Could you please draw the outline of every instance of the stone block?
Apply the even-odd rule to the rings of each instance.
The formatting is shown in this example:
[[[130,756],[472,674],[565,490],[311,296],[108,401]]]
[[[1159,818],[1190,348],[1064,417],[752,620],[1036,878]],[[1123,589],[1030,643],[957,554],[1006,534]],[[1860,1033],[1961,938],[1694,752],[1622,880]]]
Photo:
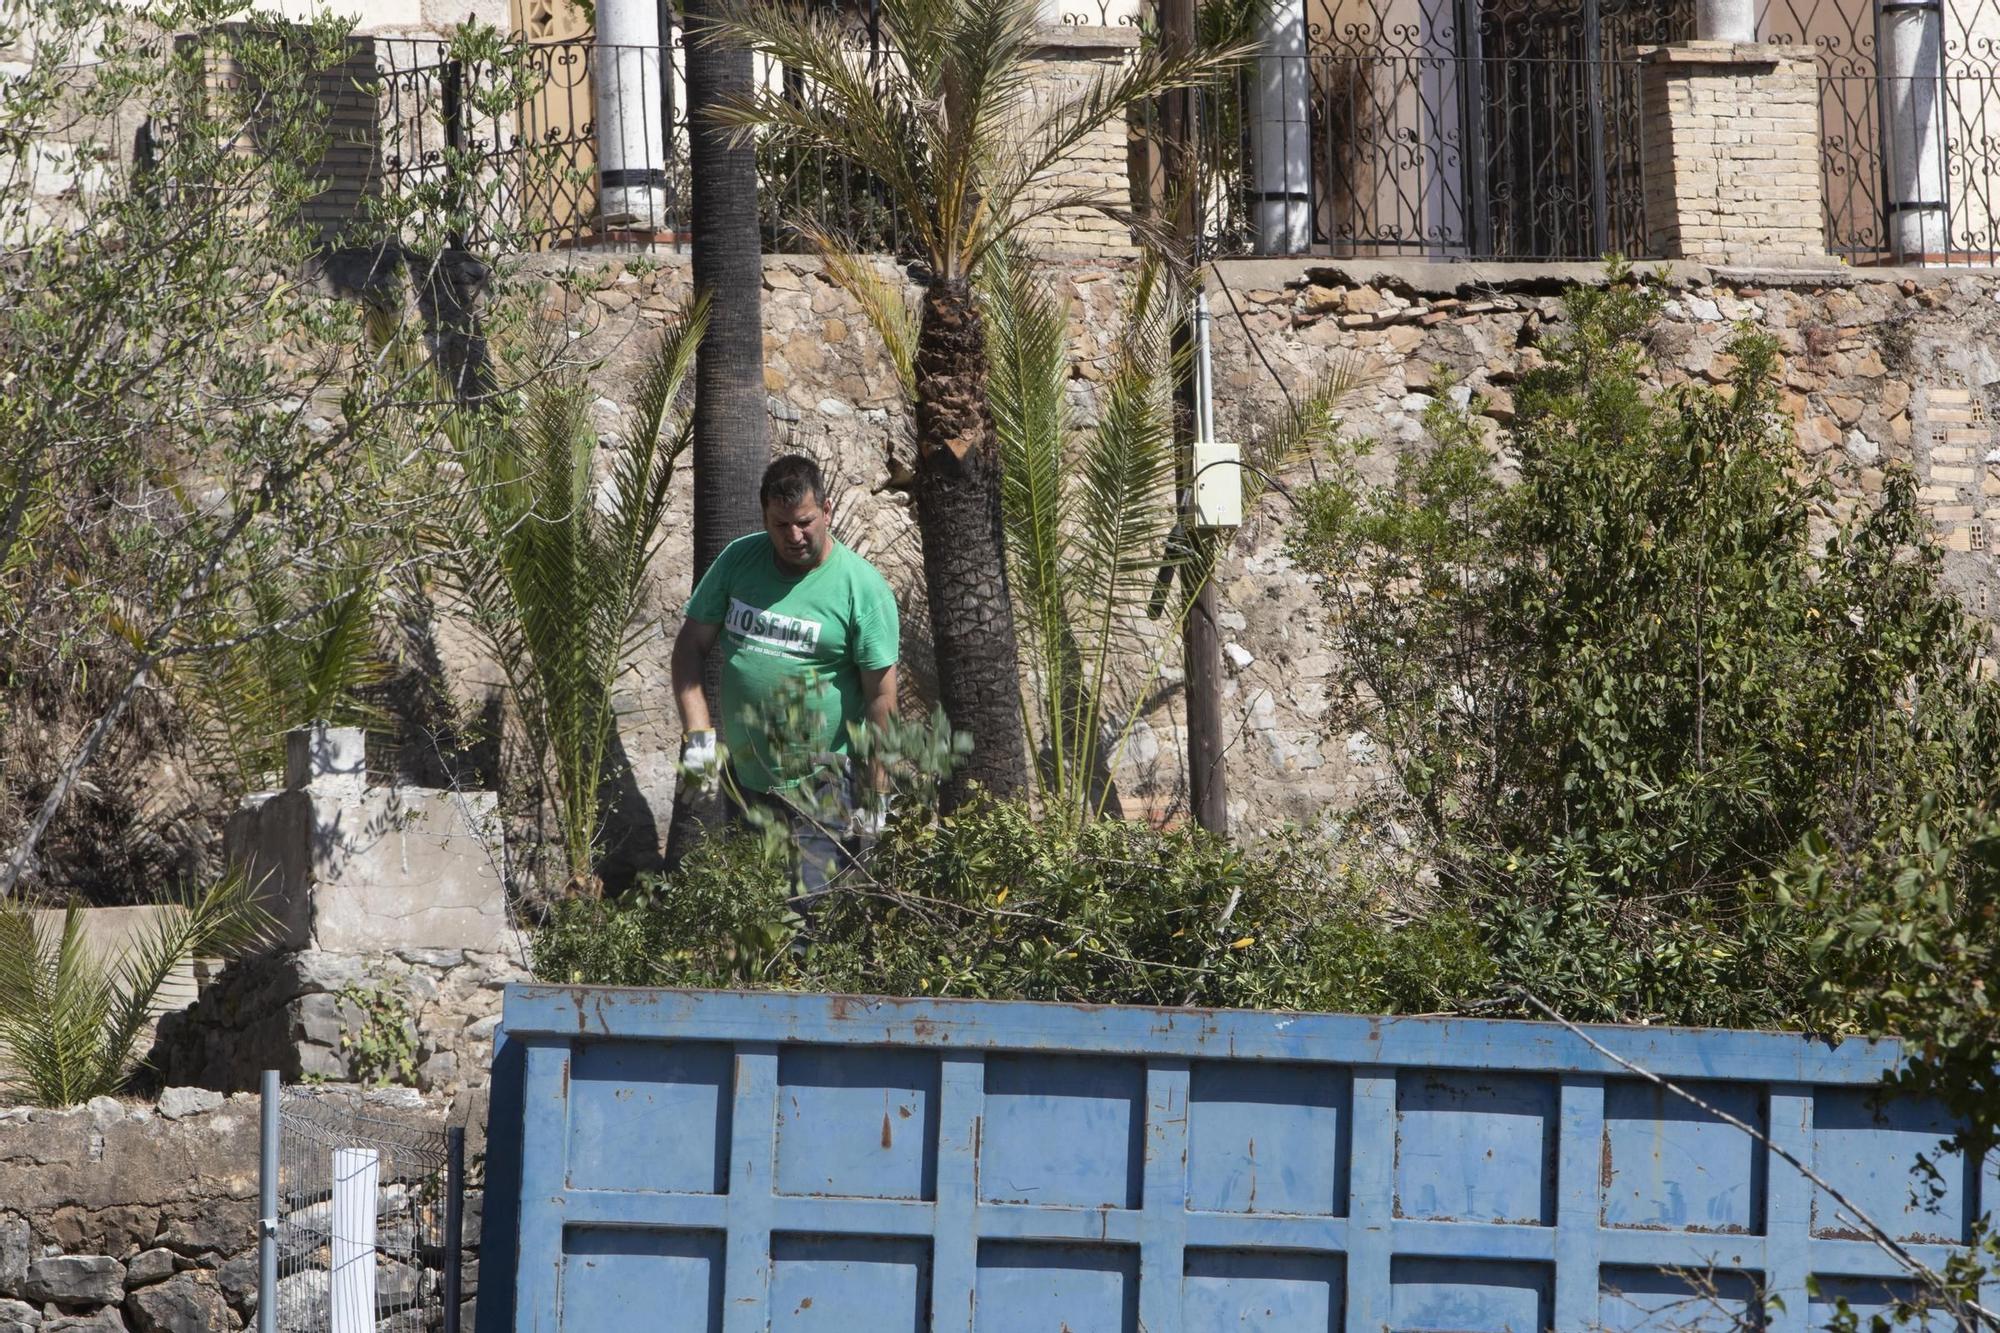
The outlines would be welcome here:
[[[269,946],[280,951],[309,948],[352,953],[409,948],[504,949],[511,940],[503,889],[496,869],[498,837],[495,795],[418,788],[324,789],[317,786],[254,799],[233,815],[225,831],[226,855],[256,881],[276,924]]]
[[[40,1327],[39,1333],[130,1333],[117,1307],[107,1306],[87,1315],[61,1316],[46,1320]]]
[[[129,1290],[151,1285],[171,1278],[179,1269],[182,1261],[170,1248],[158,1247],[143,1252],[126,1261],[125,1287]]]
[[[229,1309],[221,1291],[204,1277],[187,1274],[167,1282],[135,1291],[126,1301],[126,1311],[133,1329],[140,1333],[227,1333],[231,1326]]]
[[[328,1325],[330,1310],[329,1276],[324,1270],[308,1269],[281,1278],[277,1284],[276,1305],[292,1322],[294,1326],[302,1328],[319,1328]]]
[[[257,1302],[259,1276],[257,1255],[252,1252],[228,1260],[215,1272],[216,1279],[231,1305],[245,1312],[254,1311]]]
[[[35,1306],[16,1300],[0,1298],[0,1333],[29,1333],[33,1330],[37,1330],[42,1322],[41,1314]]]
[[[31,1233],[29,1222],[23,1217],[8,1215],[0,1217],[0,1296],[19,1296],[25,1281],[30,1257]]]
[[[29,1300],[53,1302],[70,1306],[111,1304],[121,1300],[124,1294],[125,1266],[114,1258],[104,1255],[60,1255],[33,1261],[28,1266],[21,1293]]]
[[[199,1088],[172,1087],[164,1090],[157,1099],[157,1108],[162,1116],[171,1120],[177,1120],[189,1115],[200,1114],[220,1108],[224,1101],[223,1095],[215,1091]]]

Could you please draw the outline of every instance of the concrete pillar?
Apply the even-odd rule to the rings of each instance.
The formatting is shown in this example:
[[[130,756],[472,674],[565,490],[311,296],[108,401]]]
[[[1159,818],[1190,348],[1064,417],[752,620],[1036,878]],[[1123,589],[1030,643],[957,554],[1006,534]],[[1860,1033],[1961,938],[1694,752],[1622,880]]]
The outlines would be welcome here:
[[[1278,0],[1263,12],[1254,69],[1251,103],[1251,141],[1257,254],[1298,255],[1310,250],[1311,196],[1309,102],[1310,85],[1304,0]]]
[[[1754,0],[1696,0],[1696,39],[1704,41],[1717,41],[1744,44],[1758,41]]]
[[[365,731],[357,727],[333,727],[323,723],[315,724],[289,732],[286,737],[285,790],[303,790],[311,788],[326,792],[359,793],[367,786]]]
[[[1943,122],[1943,50],[1941,0],[1884,0],[1880,13],[1882,28],[1881,61],[1884,134],[1889,194],[1890,243],[1899,261],[1922,263],[1927,255],[1941,255],[1949,246]]]
[[[602,224],[610,228],[649,230],[664,226],[667,147],[662,112],[663,51],[657,0],[597,0],[594,78],[599,174],[599,211]]]

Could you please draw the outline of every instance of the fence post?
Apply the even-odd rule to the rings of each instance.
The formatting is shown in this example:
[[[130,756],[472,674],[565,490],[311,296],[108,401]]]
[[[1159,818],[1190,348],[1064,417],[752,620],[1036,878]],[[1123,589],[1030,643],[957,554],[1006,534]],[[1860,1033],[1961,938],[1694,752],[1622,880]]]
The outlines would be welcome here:
[[[443,1321],[444,1333],[460,1333],[461,1315],[465,1130],[463,1126],[449,1126],[447,1132],[446,1186],[444,1232],[444,1257],[442,1277]]]
[[[1587,0],[1584,11],[1584,62],[1582,71],[1588,110],[1588,143],[1592,217],[1592,245],[1594,254],[1601,257],[1610,251],[1610,201],[1604,116],[1606,100],[1610,92],[1609,70],[1606,63],[1600,8],[1596,0]]]
[[[381,1155],[373,1148],[338,1147],[333,1149],[332,1192],[330,1211],[329,1284],[330,1333],[371,1333],[375,1331],[377,1205]]]
[[[666,149],[657,81],[671,76],[655,6],[642,0],[600,0],[596,7],[597,29],[593,74],[596,108],[600,230],[632,228],[650,232],[663,224]]]
[[[1307,28],[1304,0],[1280,0],[1266,9],[1260,21],[1256,66],[1252,166],[1255,174],[1256,252],[1268,255],[1299,255],[1309,251],[1311,238],[1310,103],[1311,72],[1308,63]]]
[[[278,1071],[264,1070],[260,1082],[260,1155],[258,1245],[258,1333],[277,1333],[276,1296],[278,1257],[277,1244],[278,1182],[280,1122],[280,1084]]]
[[[1496,243],[1489,174],[1491,166],[1487,114],[1487,72],[1484,49],[1483,12],[1479,0],[1459,0],[1455,16],[1458,43],[1456,53],[1462,74],[1458,82],[1462,140],[1466,146],[1464,167],[1465,193],[1469,216],[1463,231],[1472,257],[1493,255]]]
[[[1696,0],[1696,40],[1738,43],[1753,43],[1757,41],[1755,0]]]
[[[444,169],[446,179],[445,204],[447,211],[447,234],[450,246],[457,250],[466,250],[465,203],[463,184],[465,138],[463,118],[463,92],[464,66],[462,61],[454,59],[447,62],[444,71],[442,119],[446,146]]]
[[[663,213],[658,225],[662,227],[679,223],[683,215],[676,189],[675,172],[670,169],[675,160],[674,141],[676,118],[675,67],[674,50],[676,16],[674,0],[657,0],[657,24],[659,35],[659,103],[661,126],[662,197]]]

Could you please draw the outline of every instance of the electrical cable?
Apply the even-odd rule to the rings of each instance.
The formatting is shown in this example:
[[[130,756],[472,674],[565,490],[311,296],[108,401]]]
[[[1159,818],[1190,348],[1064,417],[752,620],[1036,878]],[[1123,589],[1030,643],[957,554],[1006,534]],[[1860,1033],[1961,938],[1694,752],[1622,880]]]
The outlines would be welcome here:
[[[1253,349],[1284,395],[1288,407],[1295,411],[1297,406],[1290,389],[1251,334],[1245,317],[1216,260],[1210,258],[1206,264],[1214,274],[1242,328],[1246,341]]]
[[[1277,385],[1287,404],[1288,412],[1296,415],[1297,403],[1288,384],[1276,369],[1248,327],[1247,320],[1215,259],[1211,258],[1205,262],[1228,300],[1241,328],[1246,341]],[[1309,453],[1307,460],[1315,483],[1319,483],[1316,455]]]

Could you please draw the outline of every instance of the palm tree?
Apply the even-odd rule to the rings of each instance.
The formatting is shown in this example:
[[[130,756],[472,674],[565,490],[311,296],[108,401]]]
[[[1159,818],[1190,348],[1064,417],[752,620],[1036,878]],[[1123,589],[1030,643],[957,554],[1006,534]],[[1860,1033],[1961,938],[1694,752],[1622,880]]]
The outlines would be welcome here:
[[[8,1099],[51,1108],[72,1106],[120,1091],[142,1064],[138,1045],[160,1007],[161,992],[178,969],[199,954],[233,954],[262,942],[272,920],[258,902],[257,886],[234,870],[201,892],[167,904],[128,943],[120,956],[101,957],[85,932],[85,915],[79,902],[44,908],[17,898],[0,898],[0,1090]]]
[[[724,24],[725,33],[797,74],[798,96],[770,94],[736,99],[719,110],[745,137],[759,127],[782,147],[841,158],[875,178],[888,204],[906,219],[922,294],[912,360],[917,458],[915,493],[941,702],[953,724],[972,733],[975,749],[945,795],[949,805],[961,798],[972,780],[1001,795],[1020,793],[1029,779],[1018,679],[1019,657],[1002,528],[1002,465],[988,398],[987,335],[972,279],[983,261],[1030,219],[1064,211],[1096,210],[1139,228],[1126,198],[1090,189],[1039,189],[1081,145],[1136,105],[1211,77],[1241,56],[1234,50],[1173,57],[1149,50],[1121,69],[1100,74],[1078,91],[1051,97],[1033,76],[1040,30],[1037,0],[881,0],[880,23],[886,57],[870,70],[846,40],[838,16],[785,3],[752,1]],[[843,249],[836,225],[807,217],[799,226],[824,249]]]
[[[640,639],[656,630],[645,614],[645,595],[676,466],[691,441],[691,426],[676,409],[703,335],[709,308],[699,300],[668,324],[634,395],[630,435],[601,482],[596,472],[599,442],[587,421],[592,392],[582,371],[564,366],[545,374],[524,394],[446,423],[469,484],[436,537],[437,565],[469,627],[502,674],[525,735],[534,774],[554,811],[567,893],[595,896],[602,888],[597,866],[603,830],[603,790],[616,734],[615,687]]]
[[[1174,312],[1187,304],[1162,257],[1150,253],[1134,271],[1095,421],[1086,428],[1073,416],[1066,388],[1076,351],[1068,340],[1070,309],[1051,277],[1010,245],[995,249],[980,271],[979,294],[991,332],[991,407],[1004,468],[1003,513],[1009,579],[1029,668],[1021,691],[1034,754],[1041,811],[1048,816],[1079,821],[1123,814],[1113,774],[1196,597],[1213,580],[1216,545],[1187,541],[1176,491],[1172,391],[1184,367],[1170,345]],[[1367,379],[1361,362],[1343,356],[1292,401],[1283,416],[1245,437],[1243,479],[1245,504],[1255,505],[1277,474],[1335,443],[1340,429],[1339,405]],[[827,274],[855,297],[889,349],[906,399],[914,402],[916,317],[900,292],[852,256],[832,256]]]

